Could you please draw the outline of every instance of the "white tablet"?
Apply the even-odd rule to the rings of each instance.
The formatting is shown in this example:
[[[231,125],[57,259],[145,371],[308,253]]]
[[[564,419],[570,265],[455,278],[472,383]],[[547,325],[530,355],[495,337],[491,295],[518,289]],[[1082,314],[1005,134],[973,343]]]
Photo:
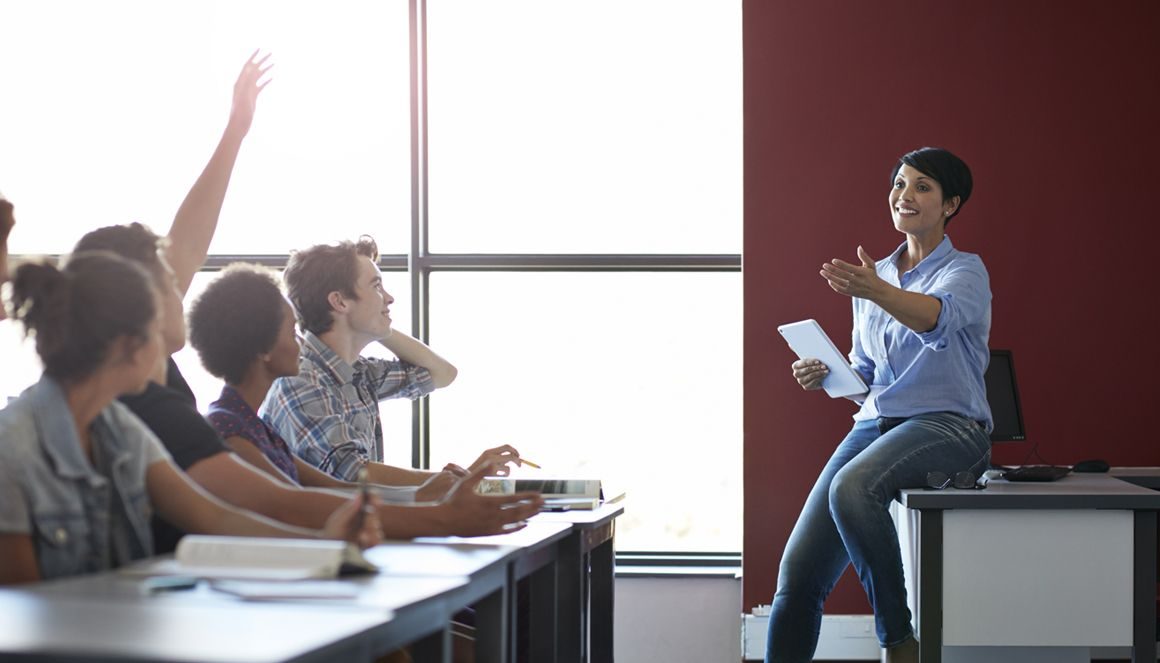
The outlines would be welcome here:
[[[802,359],[812,358],[820,360],[830,371],[823,381],[822,387],[831,398],[836,398],[866,393],[868,389],[861,377],[850,365],[831,340],[815,320],[811,319],[779,326],[778,330],[791,348]]]

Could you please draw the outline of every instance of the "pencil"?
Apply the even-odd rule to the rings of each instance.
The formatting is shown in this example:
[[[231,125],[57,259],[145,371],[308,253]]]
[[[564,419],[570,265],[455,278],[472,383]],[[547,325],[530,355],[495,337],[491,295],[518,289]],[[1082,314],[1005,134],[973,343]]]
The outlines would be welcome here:
[[[356,532],[361,531],[366,514],[370,508],[370,492],[368,480],[369,473],[366,467],[364,466],[359,469],[357,477],[358,481],[358,489],[362,499],[362,503],[356,519]]]
[[[542,469],[540,465],[524,458],[520,458],[520,465],[526,465],[535,469]]]

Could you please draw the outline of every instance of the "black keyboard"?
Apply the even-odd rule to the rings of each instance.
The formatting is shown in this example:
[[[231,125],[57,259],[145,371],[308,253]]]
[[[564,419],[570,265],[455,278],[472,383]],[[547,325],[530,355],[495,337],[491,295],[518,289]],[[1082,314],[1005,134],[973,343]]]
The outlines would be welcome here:
[[[1037,465],[1023,466],[1004,471],[1003,478],[1009,481],[1033,481],[1040,482],[1055,481],[1071,473],[1071,468],[1063,466]]]

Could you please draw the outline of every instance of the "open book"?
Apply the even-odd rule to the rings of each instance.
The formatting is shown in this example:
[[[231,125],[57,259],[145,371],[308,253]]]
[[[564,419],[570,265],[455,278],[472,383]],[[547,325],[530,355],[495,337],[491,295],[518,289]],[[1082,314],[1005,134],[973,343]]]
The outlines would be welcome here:
[[[187,535],[179,542],[174,559],[157,560],[126,568],[127,573],[145,575],[181,575],[213,579],[294,580],[314,578],[332,578],[342,574],[374,573],[379,569],[363,557],[360,551],[352,544],[341,541],[194,535]]]
[[[477,490],[483,494],[511,494],[519,492],[540,492],[545,500],[545,510],[592,510],[600,505],[603,495],[601,481],[593,479],[513,478],[507,477],[487,477],[481,481]]]

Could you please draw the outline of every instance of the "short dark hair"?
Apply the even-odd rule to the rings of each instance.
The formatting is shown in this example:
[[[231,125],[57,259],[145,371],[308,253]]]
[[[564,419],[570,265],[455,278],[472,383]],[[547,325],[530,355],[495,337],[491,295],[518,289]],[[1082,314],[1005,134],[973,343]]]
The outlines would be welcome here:
[[[942,189],[944,202],[959,196],[959,202],[954,211],[946,220],[948,224],[961,210],[970,196],[973,188],[972,172],[964,161],[949,151],[941,148],[924,147],[901,156],[890,175],[891,187],[903,164],[908,165],[938,182]]]
[[[6,199],[0,198],[0,245],[6,242],[15,223],[14,214],[14,207],[12,203]]]
[[[340,292],[346,297],[357,298],[355,292],[358,258],[365,257],[377,262],[379,255],[377,245],[371,237],[363,235],[355,242],[345,241],[335,245],[318,245],[292,253],[283,276],[287,286],[289,298],[296,311],[299,323],[302,328],[317,335],[329,331],[333,326],[332,310],[328,298],[331,292]]]
[[[145,342],[149,332],[148,328],[157,313],[152,277],[140,266],[109,252],[86,252],[72,255],[62,269],[45,262],[24,264],[16,272],[12,285],[12,301],[16,318],[24,324],[26,334],[34,334],[36,351],[44,364],[46,374],[60,380],[82,379],[90,375],[106,360],[112,344],[118,337],[127,336]]]
[[[167,239],[156,234],[146,225],[136,222],[129,224],[103,227],[92,231],[84,235],[74,248],[74,252],[107,251],[143,266],[156,277],[161,276],[162,268],[158,252],[167,245]]]
[[[283,314],[282,309],[283,296],[276,276],[267,268],[253,264],[235,263],[227,267],[203,292],[192,304],[188,318],[191,345],[196,349],[206,370],[211,374],[235,385],[243,381],[246,371],[256,358],[272,349],[277,341]]]

